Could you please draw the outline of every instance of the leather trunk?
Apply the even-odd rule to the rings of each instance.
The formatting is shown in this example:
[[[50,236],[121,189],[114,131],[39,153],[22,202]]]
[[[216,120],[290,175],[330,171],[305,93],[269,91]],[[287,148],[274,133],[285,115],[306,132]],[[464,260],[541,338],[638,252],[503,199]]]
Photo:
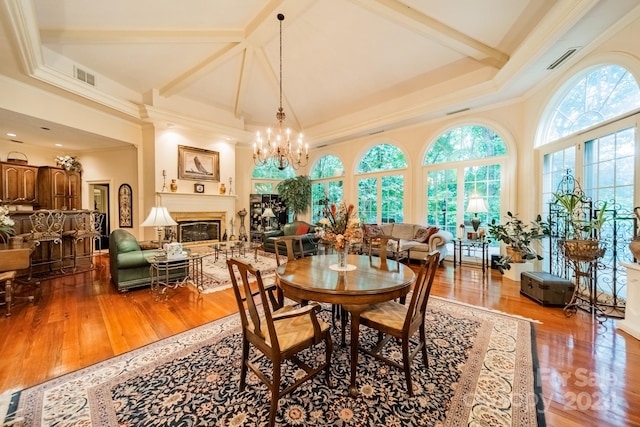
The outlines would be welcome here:
[[[574,291],[574,284],[570,280],[544,272],[521,272],[521,289],[520,293],[527,296],[544,306],[564,306],[570,302]]]

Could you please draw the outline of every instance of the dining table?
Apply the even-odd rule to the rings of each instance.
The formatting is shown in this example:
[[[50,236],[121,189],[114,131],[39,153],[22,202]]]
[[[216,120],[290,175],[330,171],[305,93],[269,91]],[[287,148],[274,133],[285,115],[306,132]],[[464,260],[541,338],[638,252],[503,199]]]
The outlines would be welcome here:
[[[404,297],[409,291],[416,278],[415,274],[409,266],[394,260],[355,254],[348,254],[346,267],[338,267],[338,254],[318,255],[291,260],[279,266],[276,271],[277,281],[285,296],[298,301],[314,301],[333,304],[342,306],[351,316],[350,335],[351,370],[349,394],[354,397],[358,394],[356,382],[360,317],[360,313],[372,304]]]

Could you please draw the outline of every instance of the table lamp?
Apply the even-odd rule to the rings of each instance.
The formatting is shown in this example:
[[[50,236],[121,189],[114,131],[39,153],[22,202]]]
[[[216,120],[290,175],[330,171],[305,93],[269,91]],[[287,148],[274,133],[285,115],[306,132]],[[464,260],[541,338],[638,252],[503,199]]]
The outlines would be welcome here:
[[[473,228],[476,234],[480,225],[481,221],[477,214],[480,213],[484,213],[488,212],[488,208],[484,199],[477,195],[472,195],[469,200],[469,202],[466,211],[468,213],[473,213],[475,217],[472,217],[470,221]]]
[[[156,227],[156,229],[158,236],[159,249],[162,249],[162,234],[166,226],[171,226],[178,225],[176,221],[171,217],[166,207],[160,206],[152,207],[151,211],[147,217],[141,225],[143,227],[152,226]]]
[[[267,218],[267,225],[268,229],[271,229],[271,218],[273,218],[276,216],[273,211],[272,208],[269,207],[265,209],[262,215],[263,218]]]

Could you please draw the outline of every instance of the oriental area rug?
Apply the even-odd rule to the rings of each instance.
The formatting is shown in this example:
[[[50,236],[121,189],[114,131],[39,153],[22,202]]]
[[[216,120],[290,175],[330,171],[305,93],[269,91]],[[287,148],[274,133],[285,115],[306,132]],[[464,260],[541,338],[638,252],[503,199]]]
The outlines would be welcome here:
[[[201,291],[203,293],[210,293],[220,291],[231,287],[232,285],[226,262],[227,258],[222,252],[217,259],[212,255],[203,258],[203,272],[204,278]],[[256,269],[260,270],[263,278],[269,278],[275,276],[275,271],[277,266],[275,254],[270,253],[259,250],[255,252],[252,250],[248,250],[242,255],[234,254],[240,260],[251,263]]]
[[[357,376],[359,394],[355,399],[348,396],[349,370],[349,348],[339,346],[339,330],[334,332],[334,352],[332,358],[333,389],[327,386],[323,373],[280,400],[276,425],[284,426],[545,426],[538,387],[533,326],[528,320],[472,306],[431,297],[427,317],[429,368],[425,367],[420,356],[412,362],[415,397],[408,397],[403,372],[360,353]],[[0,422],[20,426],[267,426],[270,396],[266,387],[250,371],[244,392],[238,392],[241,354],[241,338],[239,316],[233,315],[28,389],[12,393],[9,408],[1,413]],[[365,346],[373,345],[377,334],[363,326],[360,341]],[[283,381],[291,383],[298,373],[288,364],[283,373]],[[324,350],[320,348],[317,353],[307,353],[304,357],[323,359]],[[401,351],[397,348],[390,351],[390,356],[398,358]],[[330,308],[320,314],[330,319]]]

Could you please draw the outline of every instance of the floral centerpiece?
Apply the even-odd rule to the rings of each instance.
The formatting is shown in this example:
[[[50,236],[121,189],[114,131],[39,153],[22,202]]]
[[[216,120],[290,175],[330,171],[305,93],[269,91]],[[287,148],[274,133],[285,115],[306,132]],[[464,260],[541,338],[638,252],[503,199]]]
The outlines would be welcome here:
[[[14,220],[10,218],[8,214],[10,210],[5,206],[0,206],[0,239],[6,242],[10,236],[14,234],[15,231],[14,226],[15,225]]]
[[[362,231],[360,225],[360,220],[357,215],[353,204],[348,205],[343,202],[338,206],[332,204],[323,210],[325,217],[318,222],[324,226],[320,232],[320,238],[331,243],[339,254],[339,261],[340,267],[344,267],[345,259],[348,246],[362,241]]]
[[[82,170],[82,165],[78,160],[76,156],[64,155],[66,156],[57,156],[56,159],[57,164],[63,168],[68,171],[72,171],[81,172]]]

